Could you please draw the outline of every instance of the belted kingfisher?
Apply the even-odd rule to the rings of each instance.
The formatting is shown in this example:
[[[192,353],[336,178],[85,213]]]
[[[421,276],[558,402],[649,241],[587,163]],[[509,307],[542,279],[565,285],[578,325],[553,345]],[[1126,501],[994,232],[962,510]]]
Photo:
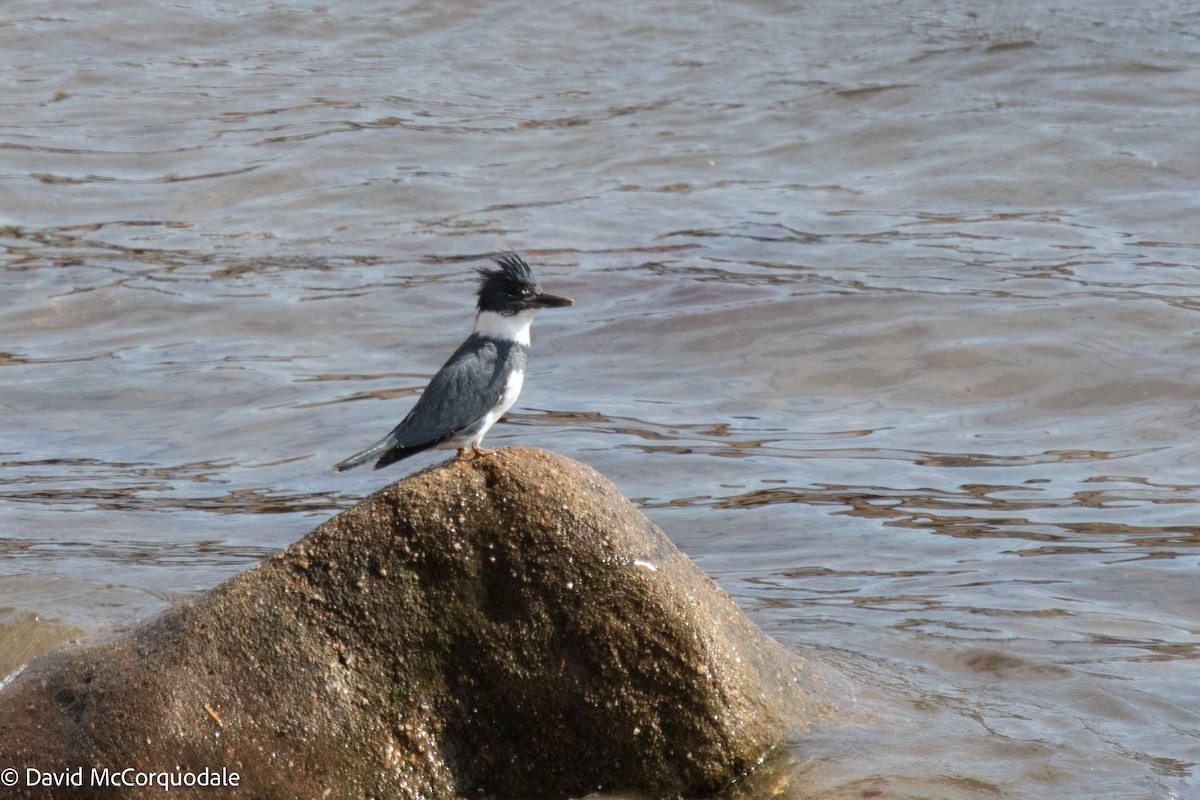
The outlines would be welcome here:
[[[540,309],[574,305],[572,299],[544,293],[528,264],[515,252],[503,252],[493,258],[498,268],[477,270],[481,277],[474,330],[435,375],[406,417],[380,442],[332,466],[337,473],[360,465],[376,457],[375,470],[430,448],[457,448],[459,459],[488,453],[479,446],[485,434],[513,404],[522,388],[530,343],[530,327],[533,318]]]

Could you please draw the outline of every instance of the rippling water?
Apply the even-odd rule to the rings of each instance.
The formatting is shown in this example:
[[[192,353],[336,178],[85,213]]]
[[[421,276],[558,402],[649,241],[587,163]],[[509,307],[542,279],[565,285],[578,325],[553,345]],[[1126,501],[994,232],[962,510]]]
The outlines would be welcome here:
[[[1171,798],[1200,794],[1200,521],[1200,336],[1200,13],[1184,3],[947,2],[632,4],[608,7],[566,0],[544,4],[88,3],[9,3],[0,15],[0,234],[4,301],[0,305],[0,672],[55,641],[126,624],[246,568],[407,469],[334,475],[327,467],[387,431],[470,326],[472,268],[502,244],[524,251],[550,290],[576,297],[576,308],[539,316],[526,392],[488,443],[544,445],[605,472],[774,635],[844,671],[854,689],[843,723],[805,731],[792,749],[745,783],[745,796]]]

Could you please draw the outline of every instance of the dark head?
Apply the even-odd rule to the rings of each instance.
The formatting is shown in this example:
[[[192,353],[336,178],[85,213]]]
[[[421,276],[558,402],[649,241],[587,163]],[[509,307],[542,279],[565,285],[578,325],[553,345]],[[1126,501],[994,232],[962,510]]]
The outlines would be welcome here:
[[[481,277],[477,307],[480,312],[493,312],[508,316],[525,311],[574,305],[572,299],[543,293],[529,265],[516,253],[508,251],[492,257],[498,268],[483,268],[478,271]]]

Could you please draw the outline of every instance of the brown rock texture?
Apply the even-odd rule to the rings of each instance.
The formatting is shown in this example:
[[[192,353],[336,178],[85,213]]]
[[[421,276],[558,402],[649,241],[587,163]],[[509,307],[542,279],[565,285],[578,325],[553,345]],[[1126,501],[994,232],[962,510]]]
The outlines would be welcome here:
[[[107,641],[58,648],[33,662],[0,689],[0,766],[18,769],[15,797],[191,798],[566,798],[599,790],[662,796],[709,796],[748,771],[818,708],[803,687],[819,683],[800,659],[758,630],[731,600],[602,476],[582,464],[539,450],[511,447],[472,461],[449,461],[389,486],[323,524],[285,551],[201,596]],[[175,785],[204,773],[219,786]]]

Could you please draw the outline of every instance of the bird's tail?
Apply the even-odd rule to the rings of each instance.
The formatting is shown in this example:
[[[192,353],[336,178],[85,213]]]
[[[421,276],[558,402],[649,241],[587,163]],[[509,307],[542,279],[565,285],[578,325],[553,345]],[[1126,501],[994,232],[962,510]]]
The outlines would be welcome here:
[[[389,436],[374,445],[335,464],[332,468],[334,472],[342,472],[359,466],[377,457],[381,456],[396,444],[393,437]]]
[[[390,435],[379,442],[364,450],[336,464],[331,468],[336,472],[342,472],[361,465],[375,458],[379,459],[375,466],[376,470],[435,446],[439,443],[437,441],[416,445],[401,445],[395,436]]]

